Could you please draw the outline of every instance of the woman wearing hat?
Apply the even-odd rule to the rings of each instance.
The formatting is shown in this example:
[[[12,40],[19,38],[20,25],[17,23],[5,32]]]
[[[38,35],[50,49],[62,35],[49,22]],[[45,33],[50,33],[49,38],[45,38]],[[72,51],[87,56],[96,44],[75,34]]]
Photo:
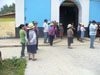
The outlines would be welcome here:
[[[85,24],[81,23],[81,37],[80,41],[83,42],[84,37],[85,33],[85,30],[84,25]]]
[[[68,38],[68,48],[71,49],[72,49],[71,44],[72,42],[73,44],[73,35],[74,33],[72,29],[72,25],[70,24],[68,24],[67,36]]]
[[[26,39],[25,38],[26,34],[24,26],[24,24],[21,24],[19,28],[20,28],[19,34],[20,36],[20,41],[22,46],[21,55],[22,59],[25,55],[24,52],[25,51],[25,47]]]
[[[53,41],[55,34],[54,24],[52,23],[50,23],[51,28],[50,26],[49,30],[49,34],[50,46],[54,45],[53,44]]]
[[[62,40],[63,34],[63,30],[64,32],[63,25],[61,22],[59,25],[59,31],[60,29],[59,34],[59,36]]]
[[[32,23],[30,23],[28,24],[27,37],[27,46],[28,52],[29,60],[31,60],[30,55],[31,53],[32,55],[32,60],[35,61],[36,59],[35,60],[36,48],[36,41],[37,43],[36,38],[36,34],[34,30],[33,32],[33,30],[35,26],[34,27]]]

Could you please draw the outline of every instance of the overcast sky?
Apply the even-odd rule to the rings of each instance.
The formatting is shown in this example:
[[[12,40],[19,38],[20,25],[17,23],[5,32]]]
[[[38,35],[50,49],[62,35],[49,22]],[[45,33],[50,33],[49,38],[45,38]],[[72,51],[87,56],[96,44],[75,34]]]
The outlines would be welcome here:
[[[15,0],[0,0],[0,10],[2,6],[6,4],[8,5],[12,5],[10,4],[15,3]]]

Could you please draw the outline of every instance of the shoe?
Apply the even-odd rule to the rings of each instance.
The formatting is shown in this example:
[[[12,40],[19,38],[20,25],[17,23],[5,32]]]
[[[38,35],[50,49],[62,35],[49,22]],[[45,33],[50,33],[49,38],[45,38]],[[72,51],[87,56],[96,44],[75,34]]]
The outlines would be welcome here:
[[[72,47],[67,47],[70,49],[72,49]]]
[[[89,48],[94,49],[96,47],[91,47]]]
[[[35,58],[33,59],[32,60],[32,61],[36,61],[38,59]]]
[[[21,58],[25,58],[25,56],[21,56]]]
[[[29,58],[29,60],[32,60],[32,58]]]

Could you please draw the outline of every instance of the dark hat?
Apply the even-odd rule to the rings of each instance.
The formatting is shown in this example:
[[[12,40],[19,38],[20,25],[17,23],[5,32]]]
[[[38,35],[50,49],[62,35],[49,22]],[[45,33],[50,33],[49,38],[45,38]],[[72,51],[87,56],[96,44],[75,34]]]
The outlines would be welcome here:
[[[93,19],[92,23],[96,23],[95,19],[94,21]]]
[[[45,19],[44,22],[47,22],[49,20]]]
[[[23,26],[24,28],[24,24],[20,24],[19,28],[21,29]]]

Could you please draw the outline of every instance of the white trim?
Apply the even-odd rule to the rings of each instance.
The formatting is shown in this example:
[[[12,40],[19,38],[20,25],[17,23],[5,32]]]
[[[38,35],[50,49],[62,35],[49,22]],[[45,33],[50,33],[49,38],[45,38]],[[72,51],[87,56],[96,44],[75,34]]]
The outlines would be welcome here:
[[[80,5],[76,0],[70,0],[76,4],[79,10],[79,21],[78,19],[79,23],[82,22],[86,25],[84,26],[87,27],[88,26],[89,18],[89,0],[78,0],[80,1]],[[60,6],[63,0],[51,0],[51,20],[57,20],[55,21],[59,22],[59,19],[60,15],[59,14]]]
[[[16,8],[15,6],[16,12],[15,10],[16,14],[16,26],[17,28],[20,24],[24,24],[24,0],[17,0],[15,1],[16,5]]]

